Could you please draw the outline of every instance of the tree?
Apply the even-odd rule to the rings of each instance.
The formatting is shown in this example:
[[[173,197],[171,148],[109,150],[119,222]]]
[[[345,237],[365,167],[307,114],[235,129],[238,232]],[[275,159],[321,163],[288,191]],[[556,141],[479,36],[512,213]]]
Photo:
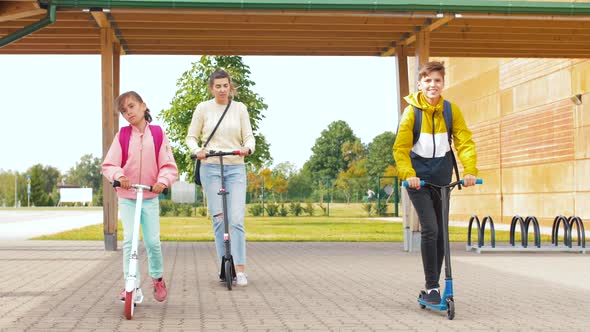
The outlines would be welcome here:
[[[177,83],[178,89],[169,109],[162,110],[159,116],[167,126],[167,135],[173,146],[173,153],[180,173],[189,173],[189,178],[193,178],[193,167],[194,163],[190,158],[190,154],[185,144],[186,135],[196,106],[201,102],[211,99],[208,82],[210,76],[217,68],[222,68],[228,72],[237,88],[237,95],[234,99],[245,104],[248,110],[252,127],[256,141],[256,150],[253,155],[246,157],[246,161],[260,167],[266,162],[272,161],[269,150],[269,145],[264,137],[259,131],[259,123],[264,117],[262,113],[268,106],[263,102],[263,98],[251,90],[255,83],[249,79],[250,69],[242,60],[241,56],[202,56],[199,61],[192,64],[192,68],[182,74]]]
[[[395,162],[393,158],[393,145],[396,137],[394,133],[387,131],[375,137],[372,142],[368,146],[368,157],[367,172],[370,177],[383,176],[389,166],[394,166]]]
[[[341,146],[347,142],[351,142],[360,141],[354,134],[351,128],[345,121],[339,120],[331,123],[327,129],[323,130],[320,137],[316,140],[315,144],[311,149],[313,153],[309,160],[304,166],[312,174],[314,174],[315,179],[320,179],[328,177],[333,179],[336,178],[339,172],[347,169],[348,163],[343,157]]]
[[[300,170],[300,171],[288,178],[288,190],[290,198],[297,198],[300,200],[304,197],[308,197],[312,194],[313,190],[313,181],[311,173],[304,170]]]
[[[102,193],[102,181],[101,168],[102,162],[100,158],[94,158],[91,153],[82,156],[79,162],[66,173],[65,180],[66,184],[74,185],[80,187],[86,187],[93,188],[93,205],[101,205]]]
[[[18,173],[19,172],[5,171],[0,169],[0,206],[4,207],[5,206],[10,207],[15,206],[15,178],[17,182],[17,200],[22,200],[23,196],[26,201],[26,179],[23,175]]]
[[[52,206],[56,204],[58,200],[57,184],[61,176],[59,170],[51,166],[44,166],[40,164],[36,164],[27,170],[27,175],[30,175],[31,183],[31,189],[30,204],[36,206]]]
[[[340,172],[337,178],[336,183],[336,187],[339,188],[346,198],[347,200],[347,204],[350,203],[351,198],[354,193],[364,192],[364,190],[368,184],[368,179],[366,175],[367,158],[361,158],[363,159],[354,160],[348,169]]]
[[[273,174],[277,175],[281,175],[284,178],[288,180],[291,176],[297,173],[297,168],[295,164],[292,162],[288,161],[286,162],[282,162],[276,165],[273,169]]]

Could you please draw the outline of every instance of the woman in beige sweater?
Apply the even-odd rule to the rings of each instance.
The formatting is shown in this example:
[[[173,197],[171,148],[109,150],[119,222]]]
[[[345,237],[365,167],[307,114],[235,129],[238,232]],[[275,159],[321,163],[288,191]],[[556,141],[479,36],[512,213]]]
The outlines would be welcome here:
[[[207,199],[209,211],[212,218],[217,253],[220,263],[224,254],[223,237],[224,230],[223,219],[223,208],[221,198],[217,193],[221,187],[221,171],[218,157],[212,158],[205,158],[206,152],[210,150],[219,151],[239,151],[239,155],[225,156],[223,160],[224,166],[224,181],[225,187],[228,192],[227,207],[231,239],[231,252],[236,268],[237,275],[236,280],[237,285],[242,286],[247,285],[247,277],[245,273],[246,253],[244,220],[246,197],[246,171],[244,161],[244,157],[253,153],[255,149],[255,139],[253,134],[247,109],[243,103],[231,100],[235,93],[235,88],[228,73],[221,69],[217,69],[209,79],[209,89],[215,98],[199,104],[194,112],[187,136],[186,143],[191,153],[196,155],[198,159],[202,161],[200,168],[200,177]],[[227,107],[227,111],[206,147],[204,146],[221,117]]]

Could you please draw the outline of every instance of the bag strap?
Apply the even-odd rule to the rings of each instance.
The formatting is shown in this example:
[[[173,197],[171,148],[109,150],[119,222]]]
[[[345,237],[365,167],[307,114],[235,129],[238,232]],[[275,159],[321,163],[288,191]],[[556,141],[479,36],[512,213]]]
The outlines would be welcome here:
[[[159,168],[159,154],[163,140],[163,131],[161,127],[156,125],[149,125],[149,128],[151,132],[154,143],[155,159],[158,166]]]
[[[414,145],[418,142],[420,135],[421,131],[422,117],[422,109],[419,108],[415,106],[413,106],[415,119],[414,117],[413,137],[413,145]]]
[[[119,134],[119,140],[121,148],[122,154],[122,158],[121,167],[123,168],[125,165],[127,161],[128,157],[128,152],[130,140],[131,133],[132,129],[130,124],[129,126],[121,127]]]
[[[209,136],[206,142],[203,146],[203,148],[205,148],[212,138],[213,136],[220,124],[228,110],[231,104],[232,100],[230,98],[228,104],[226,107],[223,113],[215,127]]]

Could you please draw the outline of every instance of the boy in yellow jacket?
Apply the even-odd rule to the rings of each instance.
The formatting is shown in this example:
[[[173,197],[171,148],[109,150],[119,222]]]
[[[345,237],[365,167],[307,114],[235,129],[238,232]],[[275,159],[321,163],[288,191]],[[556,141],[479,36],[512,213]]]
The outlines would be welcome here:
[[[439,280],[444,256],[444,247],[442,229],[441,203],[436,189],[429,187],[421,188],[420,180],[442,186],[451,183],[453,168],[453,153],[449,140],[451,136],[464,169],[464,186],[473,186],[477,176],[475,144],[472,139],[472,133],[466,126],[463,116],[458,106],[447,101],[441,96],[444,86],[445,67],[443,63],[434,61],[426,63],[419,68],[418,92],[404,98],[410,104],[403,112],[393,149],[393,153],[400,179],[408,182],[408,194],[417,212],[421,227],[421,251],[425,277],[426,294],[422,296],[426,302],[440,304]],[[452,132],[449,136],[443,113],[445,106],[452,112]],[[418,137],[414,137],[414,124],[417,112],[421,112],[421,126]]]

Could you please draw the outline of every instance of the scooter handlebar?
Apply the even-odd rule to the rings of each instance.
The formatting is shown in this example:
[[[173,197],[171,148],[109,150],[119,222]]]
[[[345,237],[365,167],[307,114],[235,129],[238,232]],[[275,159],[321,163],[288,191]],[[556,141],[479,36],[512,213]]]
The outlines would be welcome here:
[[[136,189],[141,188],[145,189],[143,190],[149,190],[151,193],[152,189],[152,186],[141,185],[137,184],[132,184],[131,186]],[[120,181],[116,180],[114,181],[113,182],[113,187],[120,187],[121,185]],[[168,188],[166,188],[161,192],[165,195],[169,194],[168,193]]]
[[[236,155],[240,155],[240,151],[239,150],[231,151],[225,152],[227,151],[219,151],[209,150],[211,151],[207,152],[205,156],[208,158],[208,157],[221,156]],[[197,157],[196,154],[191,154],[190,158],[194,160],[198,158]]]
[[[409,182],[407,181],[402,181],[402,185],[403,187],[407,187],[409,186]],[[420,186],[423,186],[427,183],[423,180],[420,181]]]
[[[477,178],[475,183],[478,184],[483,184],[483,179],[479,178]],[[409,185],[408,181],[402,181],[402,186],[406,187],[410,186]],[[420,186],[424,186],[426,183],[425,181],[421,180],[420,182]],[[462,184],[464,184],[464,180],[462,178],[461,183]]]

